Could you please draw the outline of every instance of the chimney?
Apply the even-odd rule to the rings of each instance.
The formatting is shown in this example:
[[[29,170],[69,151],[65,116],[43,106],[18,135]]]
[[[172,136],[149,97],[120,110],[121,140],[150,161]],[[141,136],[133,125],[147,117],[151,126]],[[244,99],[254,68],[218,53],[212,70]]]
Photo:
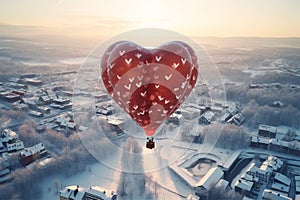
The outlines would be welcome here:
[[[74,190],[74,196],[75,198],[78,192],[78,188]]]

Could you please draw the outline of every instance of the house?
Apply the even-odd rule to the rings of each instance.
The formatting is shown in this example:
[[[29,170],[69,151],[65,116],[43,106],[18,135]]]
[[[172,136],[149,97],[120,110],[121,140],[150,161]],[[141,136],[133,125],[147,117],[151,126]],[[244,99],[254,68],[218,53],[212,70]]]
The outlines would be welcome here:
[[[8,88],[19,89],[28,89],[28,86],[24,84],[17,83],[13,82],[8,82],[4,85]]]
[[[27,84],[35,86],[40,86],[44,83],[42,81],[35,78],[25,78],[24,80]]]
[[[52,99],[47,95],[44,95],[39,97],[39,101],[41,105],[47,105],[52,103]]]
[[[77,185],[73,185],[65,188],[59,192],[60,200],[117,200],[117,195],[115,192],[111,190],[107,190],[101,187],[97,186],[93,186],[87,189],[79,186]]]
[[[49,114],[50,114],[51,110],[50,108],[43,106],[38,107],[37,109],[40,113]]]
[[[223,112],[223,108],[219,106],[213,105],[215,106],[211,106],[210,110],[215,113],[220,114]]]
[[[118,135],[123,133],[123,129],[124,129],[125,122],[122,118],[114,117],[109,117],[108,116],[107,121],[110,126],[111,131],[116,131],[116,132]]]
[[[19,139],[18,138],[18,137],[17,133],[9,129],[5,129],[2,131],[1,138],[3,143],[8,143],[10,141]]]
[[[104,93],[95,93],[94,96],[97,102],[102,102],[108,100],[106,99],[110,99],[109,98],[108,94]]]
[[[37,111],[31,110],[28,112],[29,115],[35,117],[40,118],[44,116],[43,113]]]
[[[33,98],[22,98],[20,101],[21,104],[25,104],[29,106],[27,107],[33,110],[36,110],[37,109],[37,105],[35,99]]]
[[[17,133],[9,129],[4,129],[1,136],[0,141],[0,146],[1,152],[5,152],[6,151],[10,152],[17,151],[24,149],[24,145],[23,143],[19,138]]]
[[[20,96],[20,97],[25,95],[26,91],[22,90],[13,90],[12,93]]]
[[[199,116],[200,116],[201,111],[200,109],[196,109],[192,107],[185,107],[185,108],[181,110],[181,112],[182,116],[186,119],[191,120]]]
[[[283,105],[285,104],[280,101],[274,101],[271,105],[271,106],[279,108],[285,106]]]
[[[225,112],[230,113],[232,116],[236,114],[241,111],[240,105],[237,103],[230,103],[228,107]]]
[[[70,103],[70,99],[68,98],[64,98],[61,97],[53,99],[53,103],[61,105],[63,104],[67,104]]]
[[[21,151],[19,155],[20,155],[21,162],[23,165],[27,165],[38,159],[42,158],[46,156],[47,156],[47,150],[45,148],[44,144],[40,143],[31,147],[26,148],[22,151]]]
[[[114,107],[110,105],[105,105],[107,106],[97,107],[96,110],[96,114],[107,115],[112,115],[115,111]]]
[[[23,141],[19,140],[16,140],[10,143],[9,141],[6,146],[7,146],[7,151],[9,152],[18,151],[24,149],[24,146]]]
[[[176,113],[174,113],[168,117],[167,122],[168,123],[172,123],[176,125],[180,125],[182,118],[182,114],[179,114],[175,112]]]
[[[220,117],[219,121],[223,123],[227,122],[229,120],[233,117],[230,113],[226,112],[223,116]]]
[[[277,128],[273,126],[266,125],[260,124],[262,125],[259,125],[258,131],[258,135],[263,137],[274,138],[276,137]]]
[[[239,126],[245,121],[245,117],[240,113],[238,113],[236,114],[226,122],[234,124],[238,126]]]
[[[211,111],[206,111],[205,113],[200,116],[199,120],[199,124],[205,124],[207,125],[211,123],[215,118],[215,114]]]
[[[7,100],[5,101],[12,103],[10,102],[15,102],[20,100],[21,98],[21,96],[17,94],[9,92],[8,94],[7,92],[7,94],[3,96],[4,100]]]
[[[249,88],[252,89],[262,88],[260,85],[256,84],[249,84]]]

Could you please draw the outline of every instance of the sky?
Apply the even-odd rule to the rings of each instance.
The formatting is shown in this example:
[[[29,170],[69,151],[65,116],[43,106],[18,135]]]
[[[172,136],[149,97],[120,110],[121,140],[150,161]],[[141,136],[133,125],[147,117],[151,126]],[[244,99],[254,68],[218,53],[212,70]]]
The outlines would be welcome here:
[[[8,0],[1,0],[0,13],[0,34],[10,34],[12,31],[27,34],[38,32],[42,34],[58,34],[85,37],[91,37],[101,35],[111,35],[139,28],[164,28],[179,32],[188,36],[247,37],[300,37],[300,0],[150,0],[128,0],[124,1],[118,0]],[[20,29],[9,29],[15,27]]]

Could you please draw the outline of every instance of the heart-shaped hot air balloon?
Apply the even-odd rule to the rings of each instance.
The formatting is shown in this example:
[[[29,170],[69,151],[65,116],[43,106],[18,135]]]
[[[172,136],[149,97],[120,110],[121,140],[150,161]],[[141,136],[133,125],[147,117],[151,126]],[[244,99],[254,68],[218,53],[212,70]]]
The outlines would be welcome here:
[[[154,49],[146,49],[132,42],[126,41],[120,41],[109,46],[104,53],[101,61],[102,77],[103,82],[107,90],[118,105],[130,115],[145,131],[148,136],[152,136],[160,125],[181,105],[191,92],[197,80],[198,74],[198,70],[197,57],[193,49],[186,43],[178,41],[168,42]]]

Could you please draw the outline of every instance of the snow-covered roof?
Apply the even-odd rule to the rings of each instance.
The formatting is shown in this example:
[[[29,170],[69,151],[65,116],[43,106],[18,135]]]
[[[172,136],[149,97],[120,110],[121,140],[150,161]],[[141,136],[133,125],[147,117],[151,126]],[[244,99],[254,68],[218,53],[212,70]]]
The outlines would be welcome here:
[[[218,187],[224,189],[226,189],[229,184],[229,182],[228,181],[224,179],[220,179],[216,185]]]
[[[215,115],[212,111],[208,111],[206,112],[199,117],[203,117],[209,121],[211,121]]]
[[[292,198],[290,198],[272,190],[266,189],[265,189],[262,195],[262,197],[266,199],[279,200],[292,200]]]
[[[262,137],[252,136],[251,138],[251,142],[265,144],[269,144],[271,140],[272,139]]]
[[[213,167],[215,168],[211,168],[207,173],[196,185],[196,187],[203,187],[208,190],[212,187],[223,177],[224,173],[220,167]]]
[[[4,129],[1,136],[2,142],[8,142],[9,140],[18,139],[18,134],[15,132],[9,129]]]
[[[181,168],[179,167],[178,166],[176,162],[173,163],[168,167],[172,170],[186,182],[189,186],[193,188],[197,183],[195,179],[194,179],[192,174],[188,173]]]
[[[71,185],[73,186],[69,186],[60,191],[60,197],[68,199],[78,200],[87,199],[102,199],[104,200],[111,199],[112,196],[116,193],[110,190],[105,190],[104,188],[97,186],[93,186],[87,189],[76,185]]]
[[[72,198],[77,197],[77,196],[78,192],[80,192],[80,195],[78,195],[79,196],[81,197],[80,200],[82,199],[84,192],[83,194],[84,188],[78,186],[72,185],[73,186],[69,186],[60,191],[59,195],[61,195],[59,196],[67,199],[71,198],[72,195]],[[74,191],[77,190],[76,195],[74,195]]]
[[[284,147],[289,147],[289,142],[281,140],[275,139],[271,139],[271,144],[272,144]]]
[[[238,179],[240,180],[236,181],[235,186],[236,187],[246,191],[251,191],[252,188],[254,184],[254,182],[245,180],[246,179]]]
[[[20,154],[22,157],[26,157],[37,153],[45,151],[45,146],[41,143],[38,144],[31,147],[26,148],[20,152]]]
[[[300,176],[295,176],[295,180],[296,190],[297,193],[300,193]]]
[[[246,196],[243,196],[245,197],[241,200],[255,200]]]
[[[243,179],[247,181],[258,182],[258,177],[253,177],[255,176],[245,173],[240,177]]]
[[[198,200],[200,198],[195,197],[193,194],[189,194],[187,197],[187,200]]]
[[[110,198],[115,194],[114,191],[108,190],[103,188],[99,186],[93,186],[85,190],[85,197],[92,196],[96,196],[97,198],[101,198],[106,200],[106,199]]]
[[[277,182],[273,182],[272,186],[272,190],[273,189],[286,193],[290,192],[289,191],[289,186],[287,186],[283,184]]]
[[[284,175],[280,173],[276,173],[275,177],[273,178],[276,180],[288,186],[290,186],[291,180],[291,179]]]
[[[268,131],[269,132],[276,133],[277,129],[276,127],[268,125],[260,124],[259,126],[259,130]]]
[[[122,118],[114,117],[108,117],[107,121],[108,121],[109,124],[113,125],[120,126],[124,124],[124,120]]]

